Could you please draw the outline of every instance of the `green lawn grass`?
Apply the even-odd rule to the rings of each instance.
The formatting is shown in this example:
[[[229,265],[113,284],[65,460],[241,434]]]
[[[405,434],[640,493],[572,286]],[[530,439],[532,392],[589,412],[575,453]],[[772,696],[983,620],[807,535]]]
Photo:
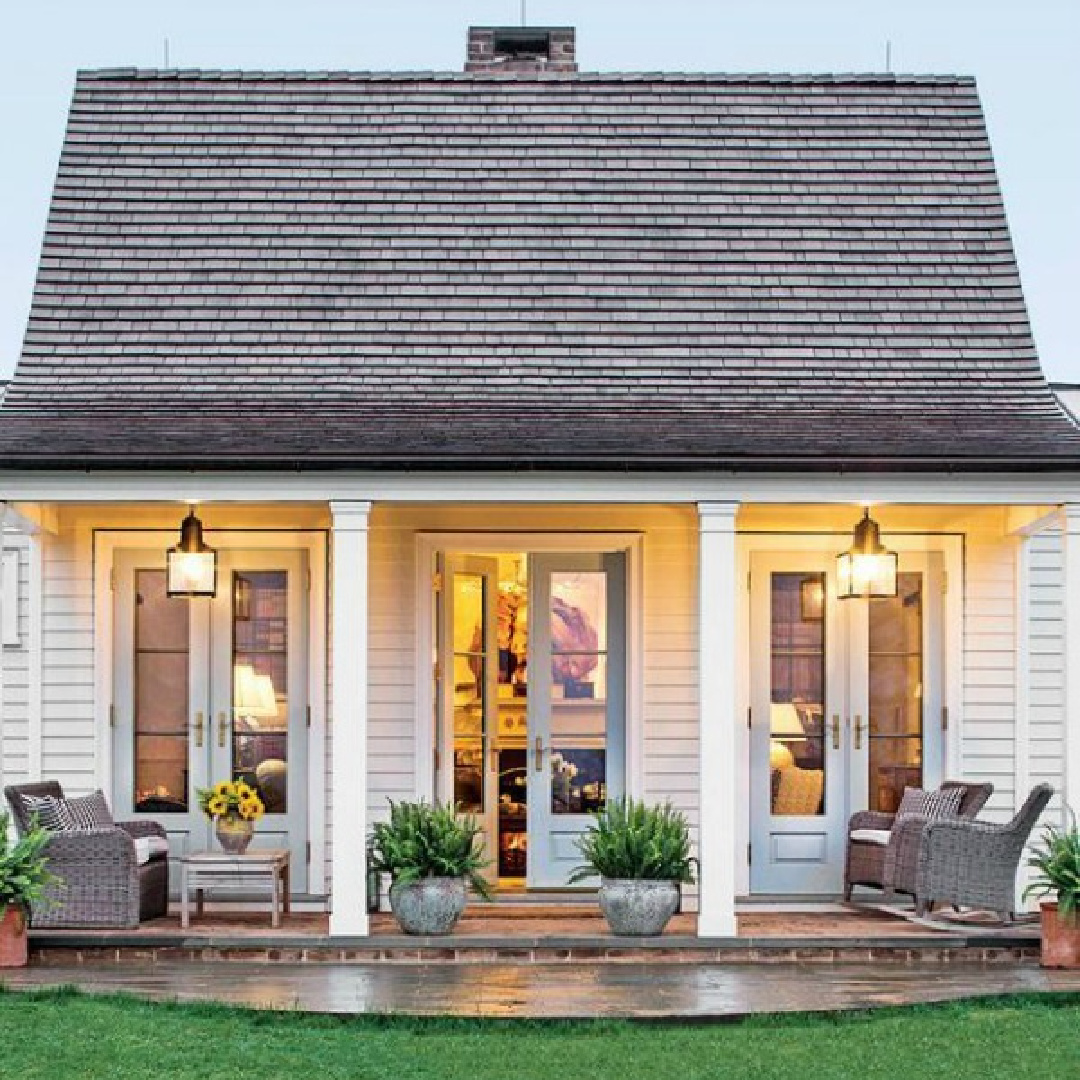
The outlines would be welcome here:
[[[782,1080],[977,1078],[1064,1080],[1080,1077],[1080,996],[1022,998],[821,1017],[759,1017],[739,1022],[703,1025],[329,1017],[260,1012],[214,1006],[157,1005],[127,999],[52,993],[0,993],[0,1075],[5,1080],[203,1080],[357,1080],[435,1078],[442,1080],[580,1080],[700,1080],[729,1077]]]

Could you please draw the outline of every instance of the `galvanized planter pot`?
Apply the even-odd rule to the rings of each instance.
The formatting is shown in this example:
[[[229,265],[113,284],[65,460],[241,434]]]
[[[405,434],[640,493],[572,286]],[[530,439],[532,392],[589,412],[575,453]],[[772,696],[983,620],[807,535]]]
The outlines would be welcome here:
[[[681,889],[677,882],[634,879],[603,879],[598,895],[600,907],[613,933],[619,936],[659,936],[678,909]]]
[[[393,883],[389,893],[391,908],[402,930],[407,934],[420,935],[442,935],[451,931],[465,909],[467,892],[464,878],[429,877],[410,884]]]

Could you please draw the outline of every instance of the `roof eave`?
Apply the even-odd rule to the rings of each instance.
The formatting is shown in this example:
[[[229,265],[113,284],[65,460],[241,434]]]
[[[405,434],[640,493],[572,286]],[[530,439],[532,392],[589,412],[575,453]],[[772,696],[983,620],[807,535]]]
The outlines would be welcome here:
[[[321,473],[339,471],[404,472],[581,472],[669,473],[688,472],[807,473],[811,474],[916,472],[924,474],[957,473],[1056,473],[1080,471],[1080,451],[1051,456],[1045,455],[994,457],[945,457],[926,455],[860,457],[856,456],[696,456],[682,455],[514,457],[441,454],[437,456],[329,454],[300,458],[271,454],[165,455],[0,455],[0,471],[112,473],[119,470],[216,472],[229,471]]]

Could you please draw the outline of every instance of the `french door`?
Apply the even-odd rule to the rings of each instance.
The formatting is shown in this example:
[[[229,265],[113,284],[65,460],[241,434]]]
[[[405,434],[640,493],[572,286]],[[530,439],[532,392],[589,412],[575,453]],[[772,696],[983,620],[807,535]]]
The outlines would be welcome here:
[[[211,825],[198,808],[197,791],[225,779],[243,778],[258,790],[267,812],[257,825],[254,845],[291,850],[293,891],[307,890],[307,698],[306,554],[298,551],[229,551],[219,552],[218,594],[213,600],[167,598],[164,554],[152,551],[121,551],[115,559],[114,804],[119,818],[152,818],[166,827],[173,855],[215,847]]]
[[[866,809],[894,812],[906,786],[936,787],[943,778],[945,740],[942,631],[942,560],[938,553],[900,554],[897,598],[837,600],[833,558],[816,553],[757,553],[751,559],[751,700],[750,711],[751,812],[750,891],[761,894],[836,894],[842,887],[846,822],[853,812]]]
[[[575,844],[595,811],[624,790],[626,689],[626,602],[625,557],[622,553],[571,553],[518,556],[444,555],[440,574],[437,747],[439,796],[475,816],[483,829],[493,881],[543,888],[562,888],[581,860]],[[501,564],[521,567],[516,573],[499,573]]]

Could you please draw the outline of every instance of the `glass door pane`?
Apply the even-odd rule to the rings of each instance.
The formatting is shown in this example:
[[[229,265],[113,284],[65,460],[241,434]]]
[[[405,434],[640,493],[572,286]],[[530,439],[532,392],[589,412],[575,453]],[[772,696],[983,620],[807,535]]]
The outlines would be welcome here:
[[[286,813],[288,809],[289,628],[288,613],[288,574],[283,570],[235,570],[231,576],[232,634],[232,702],[231,775],[247,782],[259,792],[267,813]]]
[[[452,668],[453,751],[454,775],[453,799],[464,813],[483,814],[486,808],[484,771],[487,729],[485,612],[488,600],[486,578],[479,574],[456,572],[450,578],[453,611],[451,664]]]
[[[438,790],[442,799],[455,801],[462,812],[475,816],[481,826],[490,864],[486,873],[493,878],[498,874],[497,839],[498,772],[499,768],[497,718],[500,657],[497,630],[498,560],[475,556],[447,555],[443,561],[443,586],[440,609],[439,658],[440,705],[439,758],[451,766],[443,771]]]
[[[592,813],[604,807],[607,791],[606,756],[607,734],[607,574],[603,571],[555,571],[550,576],[550,631],[551,653],[550,803],[552,815]]]
[[[150,813],[187,813],[190,802],[189,735],[190,601],[166,596],[166,575],[164,569],[136,569],[135,573],[134,606],[134,688],[133,701],[134,811]],[[196,733],[196,741],[206,738],[204,733]]]
[[[769,749],[771,814],[778,816],[818,816],[825,813],[826,772],[825,731],[825,621],[824,614],[825,574],[820,572],[773,572],[771,577]]]
[[[898,577],[898,597],[870,600],[868,613],[869,809],[893,813],[898,806],[905,786],[922,787],[924,710],[923,573],[902,571]]]

